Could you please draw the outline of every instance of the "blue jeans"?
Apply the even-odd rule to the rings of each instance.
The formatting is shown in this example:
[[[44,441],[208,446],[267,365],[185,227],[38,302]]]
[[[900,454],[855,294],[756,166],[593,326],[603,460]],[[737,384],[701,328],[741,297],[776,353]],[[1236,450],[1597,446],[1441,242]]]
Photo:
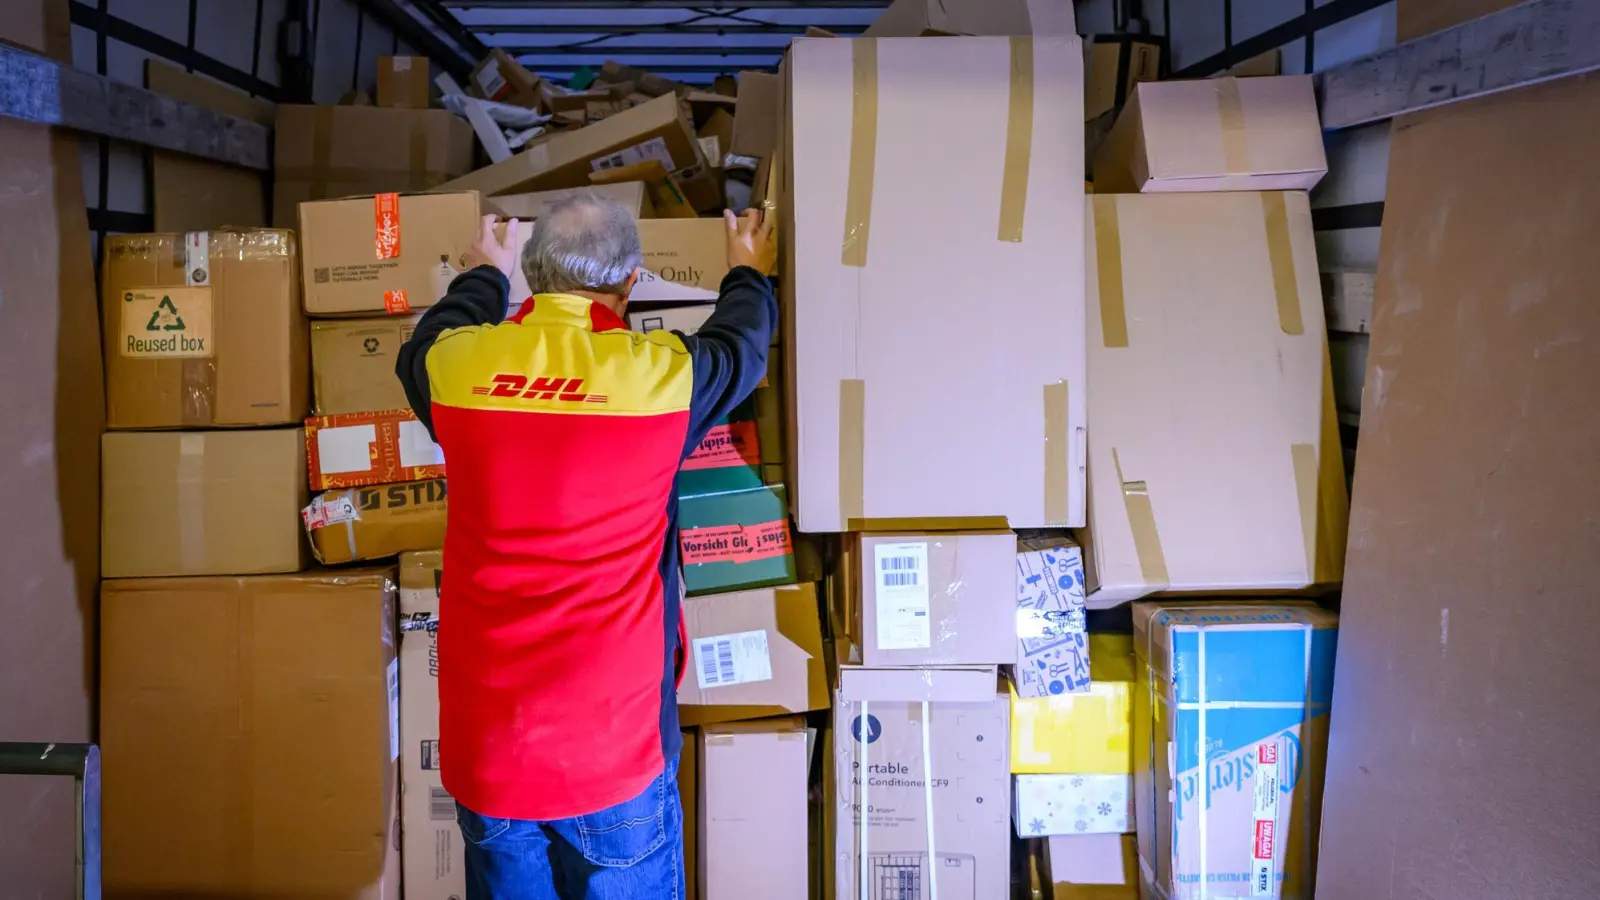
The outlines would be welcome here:
[[[485,817],[457,804],[458,821],[465,839],[466,900],[683,900],[686,896],[683,861],[682,814],[676,782],[677,761],[672,759],[662,773],[636,797],[598,813],[544,822]]]

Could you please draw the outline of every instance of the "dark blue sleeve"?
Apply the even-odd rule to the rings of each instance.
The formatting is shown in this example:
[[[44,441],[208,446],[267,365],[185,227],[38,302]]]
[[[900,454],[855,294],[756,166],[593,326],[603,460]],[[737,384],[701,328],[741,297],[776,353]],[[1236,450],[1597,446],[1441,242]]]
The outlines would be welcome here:
[[[682,338],[692,358],[694,382],[687,439],[683,452],[685,457],[700,443],[709,429],[748,397],[766,374],[767,357],[778,313],[776,297],[769,279],[751,267],[736,267],[724,277],[714,312],[695,334]]]
[[[434,438],[431,416],[431,391],[426,365],[427,352],[441,333],[454,328],[499,324],[506,316],[509,282],[505,275],[493,266],[481,265],[458,276],[452,281],[445,296],[423,314],[410,338],[402,346],[397,355],[396,371],[412,410]]]

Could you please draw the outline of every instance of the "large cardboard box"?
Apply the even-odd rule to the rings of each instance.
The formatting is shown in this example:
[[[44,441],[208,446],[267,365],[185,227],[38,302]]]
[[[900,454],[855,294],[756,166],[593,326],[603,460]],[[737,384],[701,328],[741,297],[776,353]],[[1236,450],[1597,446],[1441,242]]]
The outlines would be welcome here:
[[[402,866],[407,900],[461,900],[465,895],[464,851],[453,798],[442,785],[440,769],[437,631],[442,554],[439,550],[403,553],[399,561],[400,644],[399,648]]]
[[[873,519],[1003,517],[1012,528],[1077,525],[1083,521],[1082,448],[1086,406],[1083,313],[1082,63],[1079,38],[953,38],[925,41],[797,40],[786,63],[790,111],[782,228],[794,269],[783,278],[786,345],[792,395],[791,464],[798,525],[805,533],[872,529]],[[962,127],[951,130],[948,109],[951,95],[964,97]]]
[[[1108,112],[1123,108],[1139,83],[1157,80],[1160,76],[1164,44],[1156,39],[1123,35],[1097,35],[1086,41],[1084,118],[1087,123]]]
[[[1086,587],[1081,548],[1067,538],[1019,540],[1016,558],[1017,604],[1016,627],[1016,658],[1013,673],[1016,692],[1026,698],[1087,691],[1091,676],[1085,601]]]
[[[932,900],[936,892],[939,898],[1003,898],[1009,896],[1010,871],[1009,784],[1003,749],[1008,724],[1005,697],[996,695],[995,668],[868,669],[844,667],[835,700],[833,760],[834,877],[833,896],[840,900],[878,900],[886,895],[875,887],[889,884],[898,900]]]
[[[106,238],[103,273],[102,315],[107,391],[108,428],[150,428],[278,425],[296,423],[305,415],[307,404],[306,324],[300,307],[299,264],[293,231],[250,229],[170,234],[119,235]]]
[[[396,361],[399,347],[410,338],[420,316],[322,320],[311,322],[310,334],[314,411],[319,415],[377,411],[407,407],[408,403],[402,384],[396,374]]]
[[[441,448],[433,442],[424,424],[408,409],[311,417],[305,423],[306,462],[311,490],[320,491],[336,488],[357,487],[436,478],[445,476],[445,463]]]
[[[105,577],[262,574],[299,571],[306,562],[305,543],[296,515],[307,499],[304,439],[300,428],[259,430],[172,432],[108,432],[102,436],[101,574]]]
[[[698,870],[700,816],[699,811],[699,783],[700,741],[699,732],[691,727],[681,730],[682,742],[678,764],[677,777],[683,832],[683,861],[685,873],[686,900],[695,900],[699,897]]]
[[[478,194],[467,192],[419,194],[382,194],[300,204],[299,212],[305,311],[311,315],[404,314],[433,305],[444,293],[481,226]]]
[[[1041,895],[1048,900],[1140,900],[1136,842],[1133,835],[1096,834],[1053,836],[1039,843],[1045,851],[1036,857],[1042,884],[1048,886],[1048,892]]]
[[[1092,162],[1096,193],[1309,190],[1326,174],[1327,165],[1311,75],[1141,82]]]
[[[1308,202],[1305,193],[1235,193],[1093,196],[1089,289],[1097,301],[1088,307],[1090,376],[1089,415],[1090,522],[1082,537],[1089,570],[1089,607],[1103,607],[1158,591],[1227,592],[1337,584],[1342,578],[1348,498],[1335,416],[1322,298]]]
[[[101,589],[100,728],[104,886],[108,896],[400,898],[400,881],[396,758],[399,751],[394,572],[391,568],[274,576],[107,580]]]
[[[476,190],[485,196],[586,186],[592,173],[653,159],[660,161],[670,172],[692,167],[702,161],[693,128],[676,95],[668,94],[618,113],[585,128],[559,134],[505,160],[469,173],[442,186],[444,190]]]
[[[682,613],[688,640],[689,672],[678,689],[679,719],[684,726],[769,717],[828,708],[830,702],[817,594],[814,584],[797,585],[686,598]]]
[[[742,491],[680,498],[678,509],[679,539],[685,589],[691,594],[747,589],[795,583],[797,572],[784,487],[780,484]]]
[[[317,495],[301,513],[314,556],[324,564],[383,559],[403,552],[435,549],[443,547],[447,516],[447,482],[443,477],[378,486],[330,490]]]
[[[777,900],[806,900],[810,897],[807,842],[808,740],[803,718],[783,718],[753,722],[710,725],[701,730],[699,777],[700,782],[699,893],[702,900],[744,900],[755,897]]]
[[[1138,680],[1134,689],[1135,800],[1140,862],[1145,895],[1182,900],[1222,900],[1266,896],[1303,900],[1312,897],[1336,642],[1337,615],[1310,604],[1204,604],[1177,600],[1135,603],[1133,609]]]
[[[1134,652],[1131,637],[1125,634],[1098,633],[1089,635],[1091,681],[1086,692],[1035,697],[1019,697],[1014,688],[1011,694],[1011,769],[1012,773],[1102,774],[1125,775],[1133,772],[1131,744]]]
[[[379,106],[283,105],[278,107],[274,148],[273,225],[285,228],[297,228],[296,206],[301,202],[375,193],[431,190],[472,170],[475,139],[470,124],[444,109],[392,109]]]
[[[851,558],[860,592],[859,618],[850,626],[860,646],[864,666],[915,666],[1013,663],[1016,658],[1016,537],[1009,530],[982,533],[948,534],[918,533],[852,535],[847,540],[856,546]]]
[[[865,34],[870,37],[914,37],[928,35],[1041,35],[1070,36],[1078,34],[1072,0],[895,0],[867,29]]]
[[[431,83],[428,57],[414,56],[381,56],[378,61],[376,92],[376,102],[379,107],[415,109],[429,109]]]

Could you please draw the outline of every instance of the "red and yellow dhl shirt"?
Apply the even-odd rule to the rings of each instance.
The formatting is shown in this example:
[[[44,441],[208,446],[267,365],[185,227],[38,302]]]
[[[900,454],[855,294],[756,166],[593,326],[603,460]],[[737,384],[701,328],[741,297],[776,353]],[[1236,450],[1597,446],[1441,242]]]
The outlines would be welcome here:
[[[636,796],[680,750],[675,697],[680,647],[680,598],[676,527],[678,466],[714,423],[750,394],[763,376],[777,305],[769,282],[752,268],[735,269],[725,278],[715,313],[695,335],[631,332],[610,309],[575,295],[537,295],[505,319],[507,280],[497,269],[480,267],[457,277],[446,296],[424,315],[396,366],[415,412],[428,426],[447,459],[451,504],[445,540],[439,635],[442,776],[445,786],[459,802],[482,815],[543,821],[592,813]]]

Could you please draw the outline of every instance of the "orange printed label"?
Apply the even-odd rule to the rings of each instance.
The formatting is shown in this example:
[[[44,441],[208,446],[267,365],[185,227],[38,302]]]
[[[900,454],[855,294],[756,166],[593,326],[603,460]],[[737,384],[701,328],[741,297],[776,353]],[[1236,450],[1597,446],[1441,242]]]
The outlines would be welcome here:
[[[743,466],[757,467],[760,462],[759,442],[756,424],[753,420],[720,424],[712,428],[697,446],[693,453],[682,463],[681,469],[686,471]]]
[[[384,306],[387,313],[393,315],[405,314],[411,311],[406,292],[405,290],[390,290],[384,292]]]
[[[732,525],[685,529],[680,533],[680,544],[684,565],[726,562],[745,563],[785,556],[792,552],[789,528],[787,518],[748,526]]]
[[[401,255],[401,246],[399,193],[382,193],[374,196],[375,236],[376,258],[380,260],[395,259]]]

